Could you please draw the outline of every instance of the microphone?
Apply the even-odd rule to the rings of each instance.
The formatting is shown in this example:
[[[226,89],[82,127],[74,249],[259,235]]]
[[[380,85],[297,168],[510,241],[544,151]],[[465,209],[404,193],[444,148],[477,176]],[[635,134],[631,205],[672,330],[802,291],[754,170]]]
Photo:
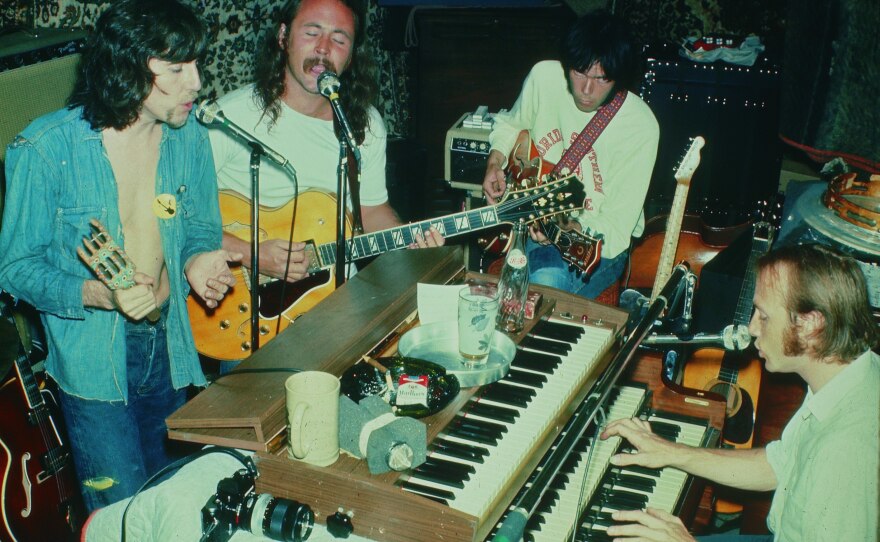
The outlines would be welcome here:
[[[739,351],[747,349],[751,343],[751,336],[746,325],[727,325],[722,333],[712,334],[699,333],[690,335],[664,335],[652,334],[644,339],[643,344],[648,345],[687,345],[720,346],[729,351]]]
[[[360,152],[355,141],[353,131],[341,106],[338,93],[341,83],[337,74],[328,70],[326,70],[317,77],[317,87],[320,94],[328,98],[344,135],[346,142],[351,149],[357,161],[360,162]]]
[[[271,160],[280,166],[284,167],[288,164],[288,160],[279,153],[261,142],[254,136],[225,117],[219,106],[215,101],[211,101],[199,103],[195,113],[197,119],[204,125],[218,125],[228,129],[231,133],[250,145],[256,145],[260,147],[265,155]]]

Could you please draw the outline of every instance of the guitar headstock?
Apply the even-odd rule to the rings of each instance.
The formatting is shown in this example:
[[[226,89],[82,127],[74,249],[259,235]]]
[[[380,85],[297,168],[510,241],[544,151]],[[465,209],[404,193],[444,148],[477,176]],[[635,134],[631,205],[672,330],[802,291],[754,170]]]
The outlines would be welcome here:
[[[530,223],[563,213],[569,213],[582,209],[586,196],[583,185],[575,175],[570,175],[566,177],[548,181],[537,186],[513,190],[506,194],[503,200],[496,205],[498,217],[501,222],[515,223],[519,222]]]
[[[674,175],[677,183],[682,184],[689,184],[696,169],[699,165],[700,161],[700,151],[705,144],[705,140],[702,136],[698,136],[692,139],[685,154],[679,163]]]

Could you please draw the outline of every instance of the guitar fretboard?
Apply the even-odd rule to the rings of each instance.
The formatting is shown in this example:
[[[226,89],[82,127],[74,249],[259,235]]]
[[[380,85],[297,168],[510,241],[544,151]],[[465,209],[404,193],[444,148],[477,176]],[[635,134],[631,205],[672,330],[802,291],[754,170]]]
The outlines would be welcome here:
[[[495,207],[485,207],[448,216],[409,224],[369,234],[357,236],[346,243],[345,252],[346,261],[350,262],[396,250],[406,248],[416,242],[417,238],[423,237],[432,226],[446,238],[501,224]],[[318,245],[317,250],[323,267],[336,264],[336,241]]]

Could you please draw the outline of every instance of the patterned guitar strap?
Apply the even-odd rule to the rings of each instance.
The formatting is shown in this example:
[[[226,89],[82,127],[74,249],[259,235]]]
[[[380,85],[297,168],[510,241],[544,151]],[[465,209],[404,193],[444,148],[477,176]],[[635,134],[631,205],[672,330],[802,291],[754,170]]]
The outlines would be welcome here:
[[[565,152],[551,172],[555,176],[560,176],[565,169],[571,174],[576,170],[582,159],[614,117],[621,107],[627,95],[627,90],[621,90],[616,93],[612,100],[598,109],[595,114],[572,144]]]

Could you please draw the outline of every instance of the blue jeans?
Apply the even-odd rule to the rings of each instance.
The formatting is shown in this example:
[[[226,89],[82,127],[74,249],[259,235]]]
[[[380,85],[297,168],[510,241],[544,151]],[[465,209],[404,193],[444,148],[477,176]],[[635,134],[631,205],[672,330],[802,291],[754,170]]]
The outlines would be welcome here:
[[[553,245],[541,245],[528,239],[526,248],[529,260],[530,282],[552,287],[590,299],[594,299],[615,282],[622,274],[626,264],[627,255],[626,251],[613,258],[601,258],[599,264],[588,275],[573,269],[562,257],[558,249]]]
[[[165,418],[186,402],[186,389],[174,390],[171,383],[165,328],[165,312],[156,324],[146,321],[125,323],[129,402],[88,400],[59,391],[60,405],[66,422],[68,435],[82,495],[89,513],[94,510],[133,495],[148,478],[179,457],[172,449],[174,445],[167,439]]]

